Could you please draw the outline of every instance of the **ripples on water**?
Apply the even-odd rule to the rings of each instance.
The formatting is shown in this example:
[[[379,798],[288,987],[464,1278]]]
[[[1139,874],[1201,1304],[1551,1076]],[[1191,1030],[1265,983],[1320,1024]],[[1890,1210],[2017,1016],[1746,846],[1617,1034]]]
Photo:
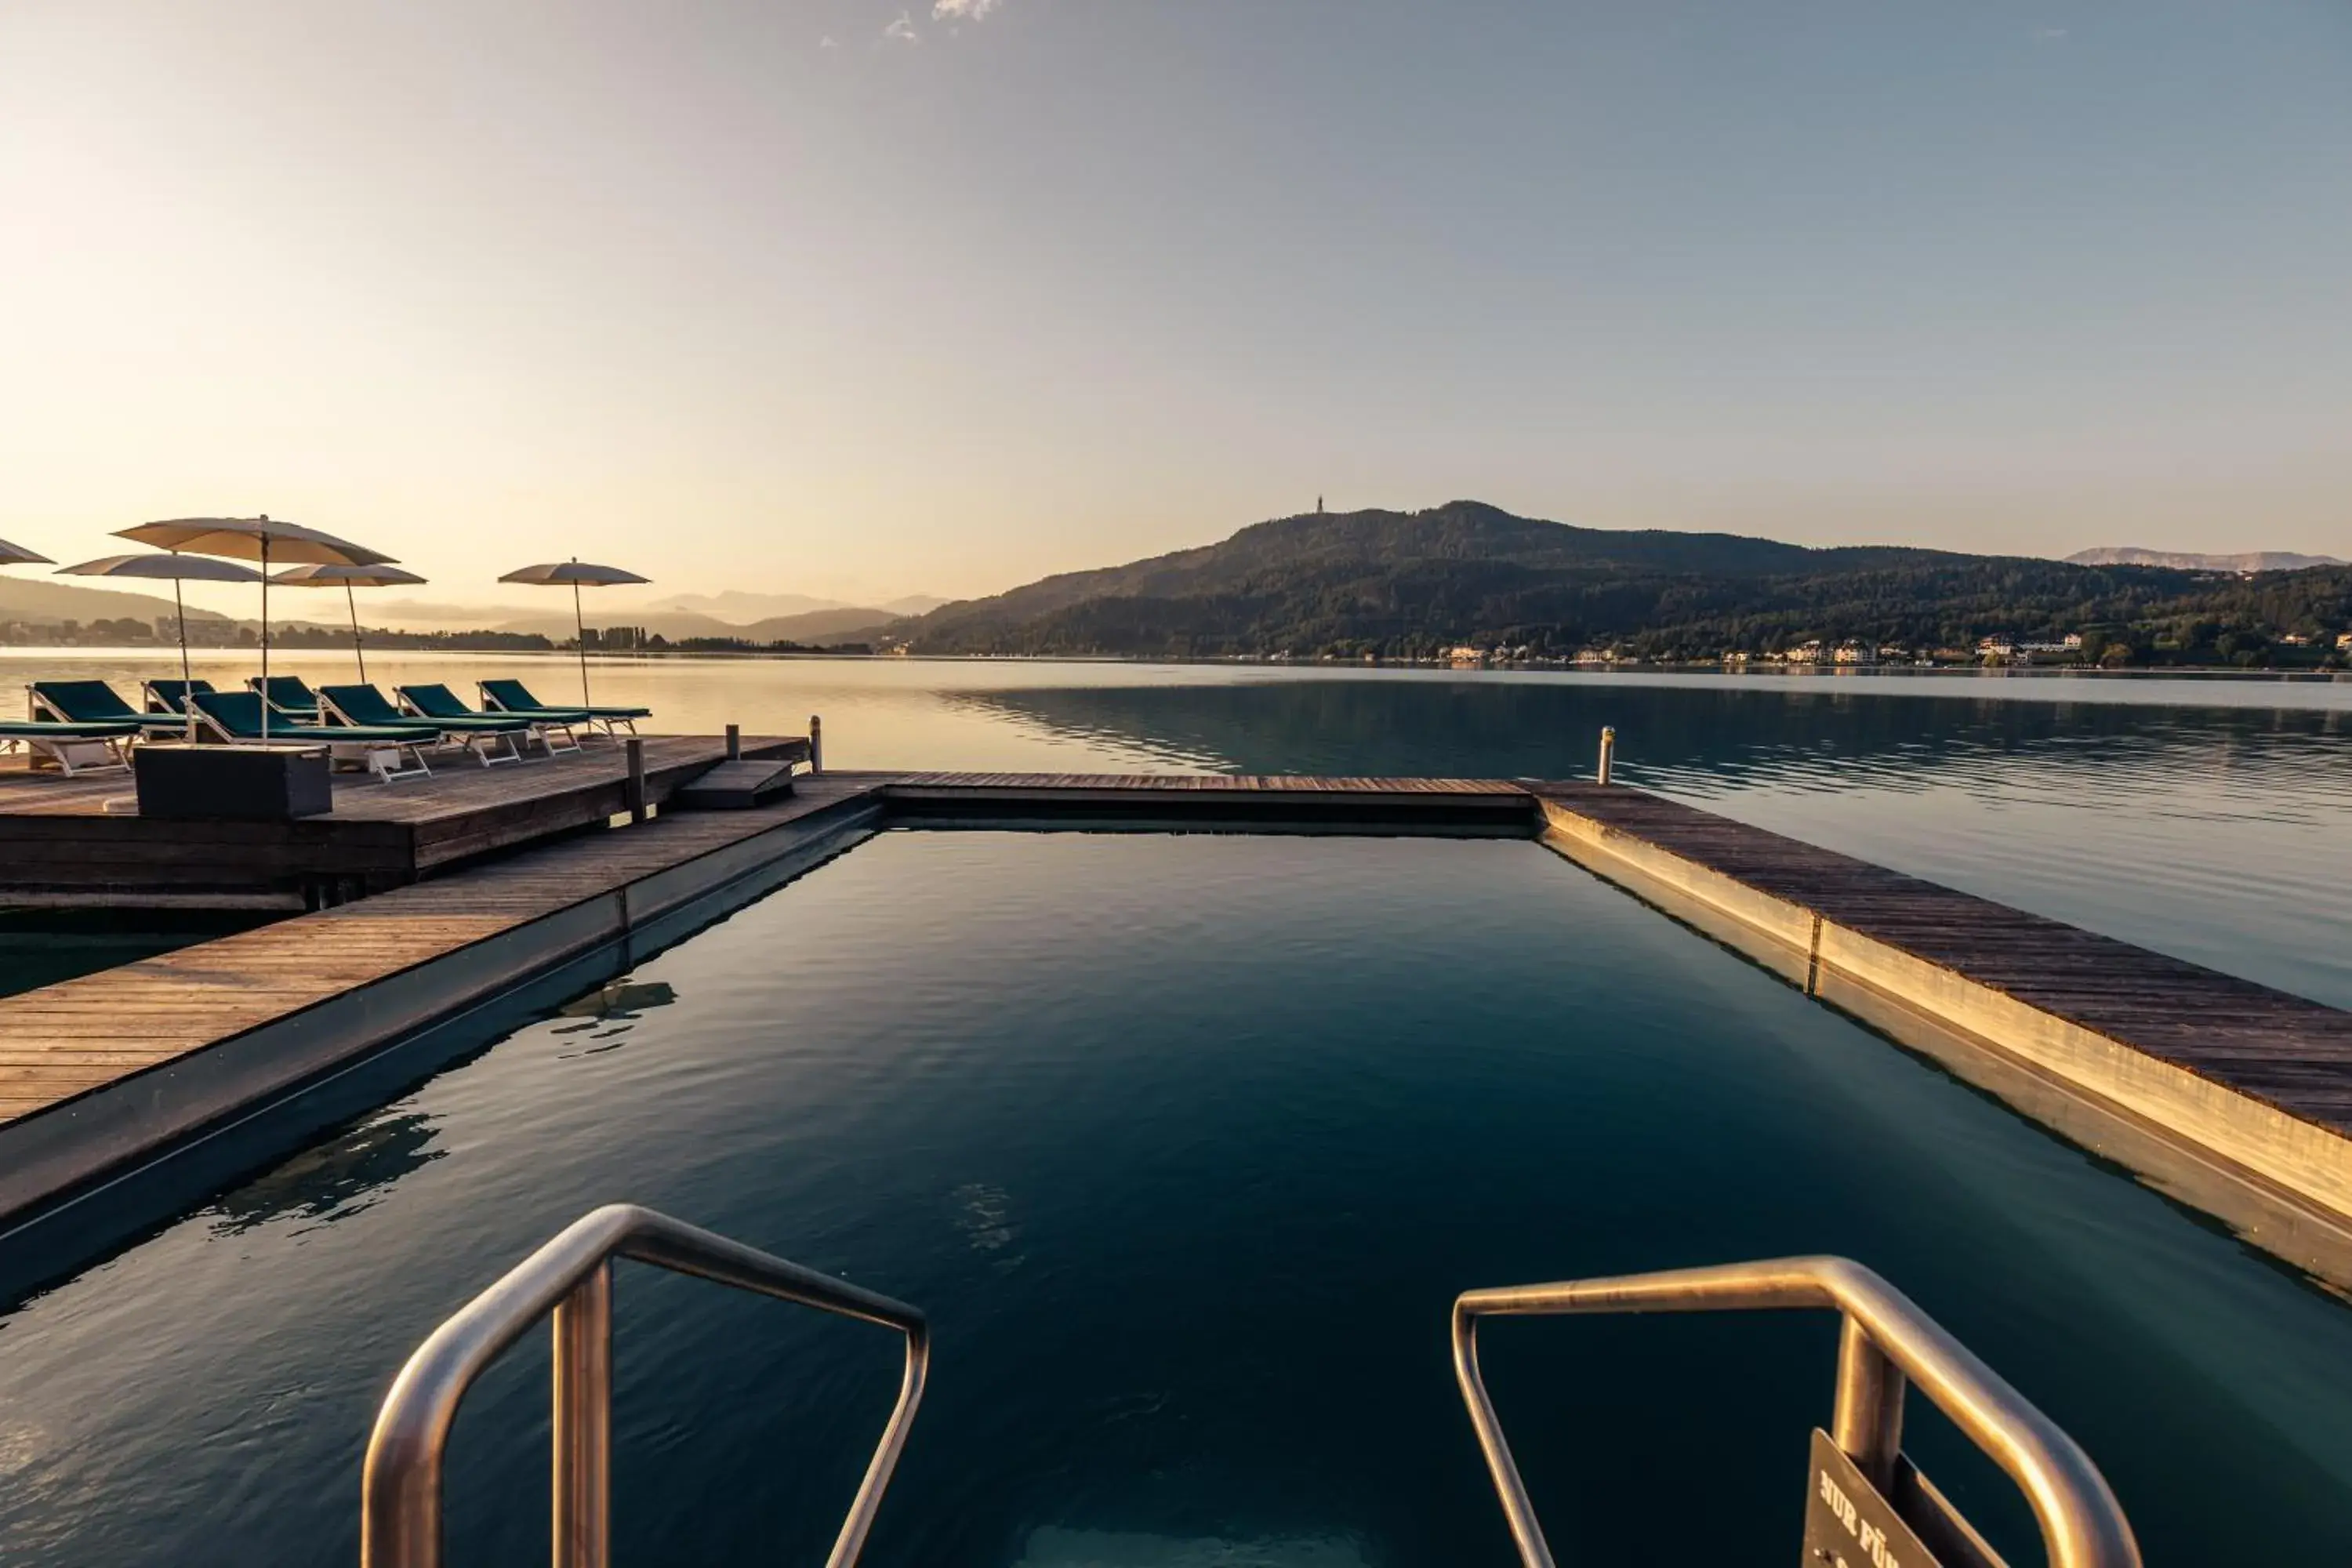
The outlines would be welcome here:
[[[1462,1287],[1827,1249],[1879,1266],[2084,1440],[2112,1477],[2159,1565],[2342,1559],[2352,1531],[2352,1314],[2160,1199],[1538,847],[1517,843],[930,833],[885,835],[603,987],[0,1322],[0,1559],[28,1564],[284,1565],[351,1561],[364,1433],[391,1373],[435,1321],[592,1204],[629,1196],[924,1305],[938,1329],[933,1384],[869,1558],[877,1568],[1413,1568],[1507,1560],[1508,1545],[1449,1370],[1445,1307]],[[1795,1549],[1806,1427],[1827,1413],[1834,1333],[1824,1318],[1497,1323],[1486,1349],[1496,1395],[1567,1562],[1771,1561]],[[628,1266],[618,1282],[618,1561],[818,1561],[897,1383],[889,1336]],[[547,1356],[534,1333],[467,1401],[449,1468],[457,1562],[544,1560]],[[2019,1540],[2006,1486],[1922,1413],[1913,1451],[1978,1517]]]

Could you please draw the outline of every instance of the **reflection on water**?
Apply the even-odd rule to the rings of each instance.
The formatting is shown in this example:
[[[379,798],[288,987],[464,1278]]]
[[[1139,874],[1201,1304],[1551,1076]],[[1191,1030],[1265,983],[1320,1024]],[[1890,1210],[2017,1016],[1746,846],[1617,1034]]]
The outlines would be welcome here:
[[[350,1218],[374,1205],[395,1183],[449,1153],[433,1120],[420,1111],[382,1111],[298,1154],[270,1171],[226,1194],[210,1212],[216,1234],[234,1235],[280,1220],[331,1223]],[[677,990],[667,981],[641,982],[625,974],[556,1008],[555,1018],[578,1021],[548,1025],[549,1035],[558,1037],[586,1030],[594,1046],[559,1053],[566,1058],[614,1049],[646,1011],[675,1005]]]
[[[446,1155],[448,1150],[435,1146],[438,1133],[431,1119],[419,1111],[381,1114],[297,1155],[269,1172],[226,1194],[210,1213],[215,1234],[230,1237],[279,1220],[315,1221],[323,1224],[348,1219],[369,1209],[396,1181]]]
[[[619,1048],[626,1043],[644,1011],[671,1005],[677,1000],[676,991],[667,983],[638,983],[625,975],[562,1006],[558,1016],[580,1021],[556,1026],[552,1032],[558,1036],[579,1037],[583,1043],[570,1055],[590,1055]]]
[[[1569,683],[1484,679],[1444,683],[1302,682],[1235,686],[1063,688],[962,694],[957,700],[1024,724],[1236,772],[1589,777],[1599,728],[1616,726],[1620,776],[1756,824],[2341,1005],[2352,1005],[2352,951],[2340,939],[2352,912],[2352,715],[2340,708],[2263,709],[1907,696],[1897,680],[1864,693],[1833,682]]]
[[[677,999],[675,988],[666,982],[641,983],[624,975],[559,1007],[559,1016],[605,1020],[633,1020],[644,1010],[673,1005]]]

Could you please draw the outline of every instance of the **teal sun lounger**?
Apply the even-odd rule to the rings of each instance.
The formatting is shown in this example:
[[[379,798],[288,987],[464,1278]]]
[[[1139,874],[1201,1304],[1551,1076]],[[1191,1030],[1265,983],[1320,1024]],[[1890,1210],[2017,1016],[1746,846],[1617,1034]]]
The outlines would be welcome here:
[[[636,720],[651,718],[651,710],[642,707],[622,706],[552,706],[541,703],[520,680],[513,679],[491,679],[478,683],[486,704],[492,710],[512,713],[568,714],[604,729],[608,735],[615,734],[618,726],[625,725],[635,734]]]
[[[249,677],[246,683],[248,689],[265,695],[272,707],[273,716],[281,713],[304,722],[320,722],[322,718],[318,694],[299,676],[273,676],[266,678],[268,689],[264,689],[265,677]]]
[[[499,762],[522,762],[521,742],[532,735],[532,726],[523,721],[486,716],[453,717],[423,717],[400,711],[372,683],[327,685],[317,689],[329,731],[341,727],[410,730],[432,736],[446,745],[461,746],[472,752],[485,767]]]
[[[211,693],[215,689],[208,680],[158,679],[142,682],[142,689],[151,712],[186,715],[188,698],[193,694]]]
[[[262,699],[257,691],[194,693],[190,700],[204,730],[224,743],[325,747],[335,761],[358,763],[386,784],[402,778],[431,776],[423,751],[435,738],[432,732],[415,727],[281,725],[273,719],[264,737]]]
[[[396,689],[404,706],[414,713],[438,721],[482,720],[526,723],[550,753],[580,750],[579,731],[593,721],[591,716],[583,710],[499,710],[486,713],[470,709],[443,683],[405,685]]]
[[[106,725],[132,724],[152,736],[184,735],[187,727],[184,715],[145,712],[132,707],[108,682],[99,679],[36,681],[27,688],[29,715],[33,721],[80,725]]]

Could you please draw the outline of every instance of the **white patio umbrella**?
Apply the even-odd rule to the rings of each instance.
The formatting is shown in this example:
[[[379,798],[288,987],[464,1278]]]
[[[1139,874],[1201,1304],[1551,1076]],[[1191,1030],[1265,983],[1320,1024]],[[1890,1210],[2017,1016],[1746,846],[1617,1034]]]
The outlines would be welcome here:
[[[268,574],[271,562],[377,565],[394,561],[389,555],[314,530],[262,516],[251,519],[198,518],[159,521],[116,531],[118,536],[175,552],[261,563],[261,673],[266,692],[269,670]],[[267,739],[270,709],[266,700],[262,705],[261,736]]]
[[[184,686],[184,707],[186,710],[186,737],[192,743],[196,736],[194,703],[185,700],[184,689],[190,679],[190,667],[181,583],[186,581],[260,582],[261,574],[230,561],[163,553],[114,556],[59,568],[58,574],[149,580],[169,580],[173,583]]]
[[[575,630],[583,688],[583,706],[589,706],[589,682],[580,593],[583,587],[647,583],[651,580],[615,567],[579,562],[576,557],[568,562],[528,566],[500,576],[499,582],[547,585],[571,584],[575,601]]]
[[[0,566],[33,564],[55,564],[50,559],[23,547],[16,545],[5,540],[0,540]]]
[[[334,563],[312,563],[294,567],[275,575],[271,580],[281,585],[330,588],[339,584],[345,587],[360,682],[366,683],[362,640],[352,590],[359,586],[375,587],[418,584],[427,581],[421,576],[390,565],[349,565]]]

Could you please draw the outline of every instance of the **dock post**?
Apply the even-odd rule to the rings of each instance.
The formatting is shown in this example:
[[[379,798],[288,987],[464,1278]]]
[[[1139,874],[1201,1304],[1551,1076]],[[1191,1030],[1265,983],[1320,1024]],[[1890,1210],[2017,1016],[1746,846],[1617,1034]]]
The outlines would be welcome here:
[[[730,723],[725,728],[727,761],[740,761],[741,755],[740,729],[739,724]]]
[[[814,714],[809,719],[809,761],[812,774],[822,773],[822,727],[821,717]]]
[[[1612,782],[1615,733],[1613,726],[1604,726],[1601,731],[1597,782],[1605,785]]]
[[[627,775],[625,786],[625,802],[633,824],[643,824],[647,818],[647,801],[643,743],[640,738],[632,735],[625,742]]]

